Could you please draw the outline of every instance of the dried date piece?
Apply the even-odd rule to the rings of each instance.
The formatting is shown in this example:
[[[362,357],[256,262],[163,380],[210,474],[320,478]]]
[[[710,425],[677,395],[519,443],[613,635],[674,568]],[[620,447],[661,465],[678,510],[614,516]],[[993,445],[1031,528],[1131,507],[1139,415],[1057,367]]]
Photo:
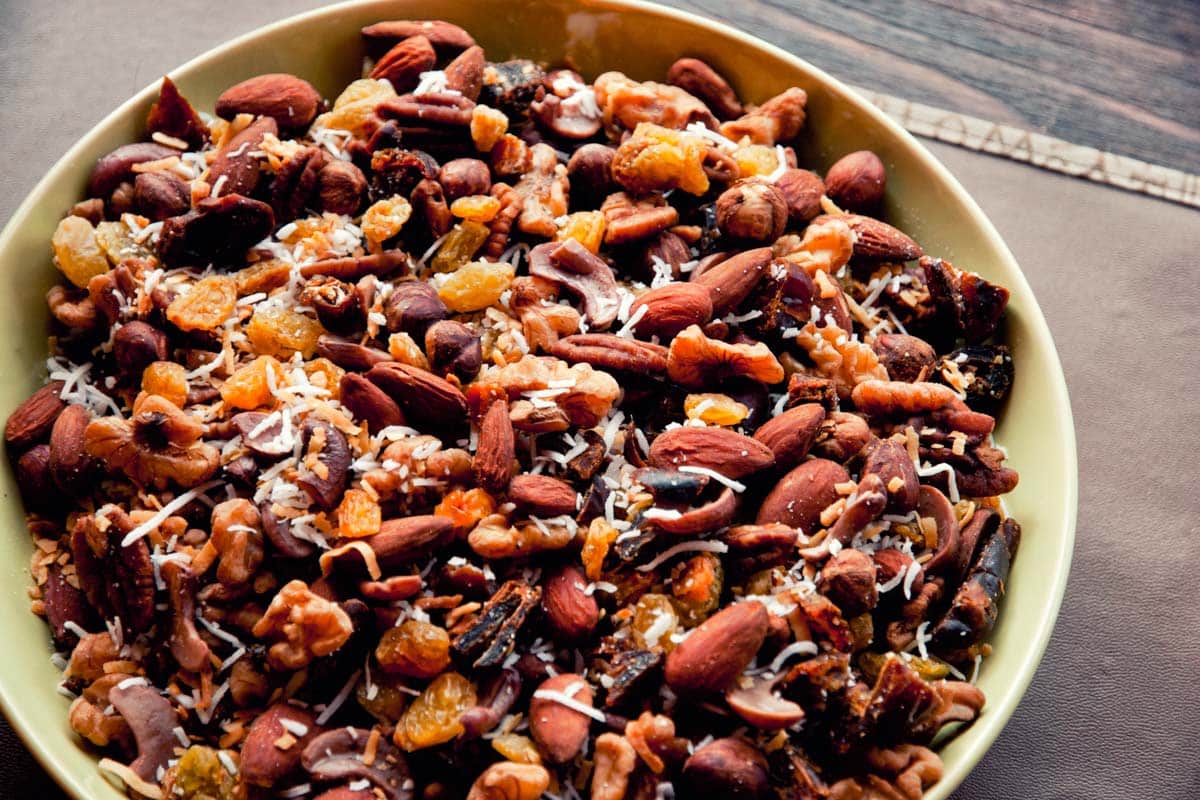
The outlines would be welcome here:
[[[499,666],[512,651],[516,638],[530,611],[540,602],[542,591],[540,587],[527,585],[519,581],[507,581],[485,604],[470,627],[453,640],[451,647],[456,657],[470,661],[476,669]]]

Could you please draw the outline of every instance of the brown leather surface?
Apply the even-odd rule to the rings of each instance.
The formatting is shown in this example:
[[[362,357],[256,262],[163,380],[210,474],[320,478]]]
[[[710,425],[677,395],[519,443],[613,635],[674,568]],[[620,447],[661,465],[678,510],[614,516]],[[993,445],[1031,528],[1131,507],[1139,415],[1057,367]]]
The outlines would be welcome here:
[[[1200,795],[1200,609],[1196,588],[1200,558],[1200,493],[1196,453],[1200,448],[1200,212],[944,145],[930,144],[990,216],[1022,264],[1048,318],[1064,364],[1076,419],[1080,464],[1080,510],[1073,569],[1058,626],[1032,686],[1001,737],[955,796],[960,800],[1196,800]],[[217,1],[200,4],[8,0],[0,6],[0,220],[5,220],[47,167],[106,112],[161,73],[237,33],[318,4],[309,0]],[[62,797],[0,720],[0,797]]]

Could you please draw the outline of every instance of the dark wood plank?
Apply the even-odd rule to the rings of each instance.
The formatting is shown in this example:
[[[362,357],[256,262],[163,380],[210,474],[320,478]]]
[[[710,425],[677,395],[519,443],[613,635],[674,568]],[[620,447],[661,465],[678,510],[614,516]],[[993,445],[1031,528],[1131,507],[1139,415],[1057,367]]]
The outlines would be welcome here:
[[[1200,171],[1200,6],[1193,0],[1159,0],[1137,4],[1111,0],[1018,0],[892,0],[845,0],[826,2],[783,0],[665,0],[671,4],[727,21],[800,55],[847,82],[932,105],[1030,129],[1071,141],[1196,173]]]

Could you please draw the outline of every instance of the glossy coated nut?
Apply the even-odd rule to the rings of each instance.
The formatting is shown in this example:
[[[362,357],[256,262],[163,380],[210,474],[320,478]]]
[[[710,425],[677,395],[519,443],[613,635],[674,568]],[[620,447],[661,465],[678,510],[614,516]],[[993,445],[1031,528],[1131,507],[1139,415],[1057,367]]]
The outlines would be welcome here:
[[[870,151],[863,150],[851,153],[838,160],[828,171],[825,178],[826,192],[831,199],[844,209],[855,212],[872,210],[880,204],[885,194],[886,180],[886,169],[877,155]]]
[[[139,213],[153,221],[158,221],[184,213],[190,208],[191,202],[190,187],[180,178],[168,172],[150,172],[139,174],[134,181],[134,203]]]
[[[700,748],[685,761],[683,772],[683,784],[690,789],[688,796],[697,797],[719,797],[728,800],[761,800],[768,796],[769,788],[768,764],[761,752],[741,739],[726,738],[716,740]]]
[[[351,162],[333,158],[318,173],[317,193],[322,210],[337,214],[353,215],[358,211],[367,188],[367,181],[361,170]]]
[[[5,425],[5,439],[10,447],[20,450],[41,440],[50,432],[55,420],[67,405],[59,396],[64,384],[60,381],[54,381],[39,388],[10,415]]]
[[[167,337],[165,333],[145,322],[135,320],[121,326],[114,334],[112,345],[114,358],[126,379],[136,382],[140,381],[143,371],[153,362],[167,360],[169,354]]]
[[[482,366],[482,353],[480,336],[468,326],[458,321],[443,320],[434,323],[428,329],[425,336],[425,352],[434,371],[443,375],[454,374],[465,384],[476,376]]]
[[[808,536],[818,531],[821,511],[840,497],[835,485],[850,480],[848,472],[839,464],[823,459],[813,459],[798,466],[782,478],[766,497],[760,507],[756,520],[757,524],[781,523],[799,529]]]
[[[490,192],[492,183],[489,167],[483,161],[473,158],[457,158],[442,165],[438,173],[438,180],[448,201],[452,201],[460,197],[476,195],[485,195]]]

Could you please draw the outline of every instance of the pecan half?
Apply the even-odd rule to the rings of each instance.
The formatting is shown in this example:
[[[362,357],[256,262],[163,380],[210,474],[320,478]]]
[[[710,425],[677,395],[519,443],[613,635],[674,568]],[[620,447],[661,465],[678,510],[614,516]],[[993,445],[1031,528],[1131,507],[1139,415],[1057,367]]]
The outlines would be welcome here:
[[[550,347],[550,353],[572,364],[585,363],[600,369],[646,374],[664,374],[667,370],[667,348],[662,346],[609,334],[579,334],[560,339]]]

